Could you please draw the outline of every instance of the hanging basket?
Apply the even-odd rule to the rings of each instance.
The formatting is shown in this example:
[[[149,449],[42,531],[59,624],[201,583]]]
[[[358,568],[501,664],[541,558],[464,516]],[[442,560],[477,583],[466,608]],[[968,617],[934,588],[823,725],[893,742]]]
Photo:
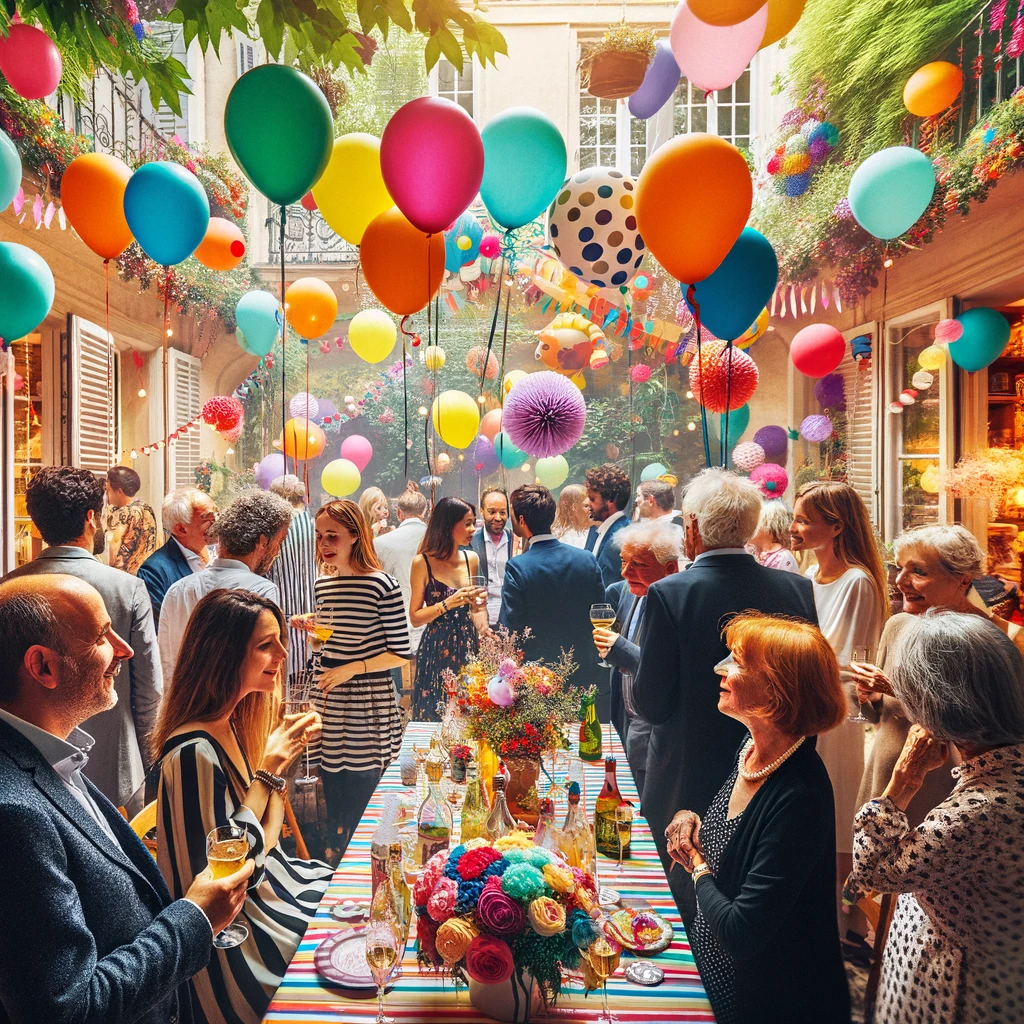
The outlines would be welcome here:
[[[593,55],[589,64],[589,76],[587,88],[590,95],[603,99],[615,100],[631,96],[642,85],[650,60],[649,54],[632,51],[620,51],[610,50]]]

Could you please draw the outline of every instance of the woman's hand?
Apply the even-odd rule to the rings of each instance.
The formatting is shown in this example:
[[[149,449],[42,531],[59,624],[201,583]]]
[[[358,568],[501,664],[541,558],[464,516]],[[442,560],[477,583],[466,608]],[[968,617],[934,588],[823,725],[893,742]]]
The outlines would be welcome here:
[[[447,604],[449,608],[470,605],[481,589],[473,586],[466,586],[458,589],[446,599]]]
[[[695,812],[684,810],[676,813],[665,832],[668,843],[668,852],[672,860],[682,865],[687,872],[692,872],[695,867],[704,860],[703,851],[699,841],[699,832],[701,825],[701,819]]]
[[[325,694],[338,686],[349,681],[365,669],[365,662],[357,660],[353,662],[326,670],[321,677],[318,683],[319,687]]]
[[[268,737],[262,763],[264,769],[276,775],[282,775],[299,755],[309,742],[319,737],[322,727],[322,717],[314,711],[285,715]]]
[[[890,681],[883,671],[873,664],[862,662],[852,662],[848,667],[853,681],[856,685],[858,702],[863,704],[878,701],[883,695],[894,696]]]
[[[606,627],[595,627],[593,630],[593,636],[595,645],[601,657],[606,658],[611,648],[619,637],[619,634]]]
[[[289,624],[291,628],[309,631],[315,626],[316,616],[314,611],[309,613],[299,614],[291,616],[289,620]]]
[[[905,810],[913,797],[919,790],[928,772],[942,767],[950,754],[947,742],[937,740],[925,727],[915,724],[910,727],[906,741],[894,767],[891,779],[883,794],[894,802],[900,809]]]

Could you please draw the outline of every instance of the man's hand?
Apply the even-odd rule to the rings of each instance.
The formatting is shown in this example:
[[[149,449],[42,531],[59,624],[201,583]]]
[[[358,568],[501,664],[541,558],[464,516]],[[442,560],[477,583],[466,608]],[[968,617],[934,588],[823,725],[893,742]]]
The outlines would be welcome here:
[[[606,627],[594,627],[593,634],[595,645],[601,657],[606,658],[611,648],[619,637],[619,634]]]
[[[211,923],[215,935],[231,924],[243,906],[246,896],[246,885],[255,868],[254,861],[248,859],[239,870],[228,876],[214,880],[209,866],[196,876],[186,894],[186,898],[201,908]]]

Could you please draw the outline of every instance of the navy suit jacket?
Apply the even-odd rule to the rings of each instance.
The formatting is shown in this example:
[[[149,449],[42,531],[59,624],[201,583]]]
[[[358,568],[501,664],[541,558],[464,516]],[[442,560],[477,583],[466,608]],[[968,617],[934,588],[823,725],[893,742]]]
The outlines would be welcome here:
[[[632,523],[627,513],[622,515],[609,528],[602,540],[596,558],[606,589],[622,577],[621,553],[618,546],[613,540],[615,534]],[[592,552],[597,543],[597,527],[593,526],[589,531],[585,549]]]
[[[613,666],[610,670],[610,720],[615,727],[624,746],[628,724],[622,690],[621,669],[625,669],[635,675],[639,664],[641,649],[639,645],[626,639],[626,629],[637,598],[629,589],[628,584],[623,580],[621,586],[614,586],[607,591],[616,595],[616,620],[611,629],[620,634],[605,659]]]
[[[176,541],[172,538],[168,538],[164,545],[155,551],[140,567],[137,574],[138,578],[143,580],[149,593],[152,605],[154,620],[158,629],[160,608],[167,591],[173,583],[191,574],[192,570]]]
[[[481,527],[473,535],[470,542],[471,549],[477,553],[479,560],[479,574],[489,581],[486,546],[484,535],[485,527]],[[512,553],[512,531],[507,528],[503,531],[507,548],[507,558],[511,561]]]
[[[118,849],[66,787],[35,746],[7,723],[0,721],[0,900],[0,1023],[7,1024],[111,1024],[124,1021],[146,1024],[186,1024],[193,1019],[187,981],[208,963],[212,948],[211,927],[200,910],[185,900],[172,901],[156,862],[114,806],[87,780],[89,792],[112,828],[122,849]]]

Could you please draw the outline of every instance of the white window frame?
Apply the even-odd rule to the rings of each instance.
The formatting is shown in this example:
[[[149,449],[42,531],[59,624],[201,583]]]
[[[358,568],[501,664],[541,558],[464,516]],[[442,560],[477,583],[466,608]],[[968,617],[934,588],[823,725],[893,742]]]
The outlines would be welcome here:
[[[165,397],[170,414],[170,428],[173,432],[199,415],[202,407],[201,388],[201,360],[174,348],[169,348],[168,353],[167,393]],[[202,460],[201,449],[201,428],[193,428],[177,439],[173,445],[168,444],[168,480],[165,484],[165,490],[169,492],[182,487],[195,487],[194,470]],[[191,388],[187,394],[179,394],[178,385],[182,375],[188,375],[192,380],[182,382],[185,388]]]
[[[114,337],[101,327],[75,315],[69,316],[69,407],[70,465],[103,473],[118,461],[119,445],[119,361],[115,348]]]
[[[881,440],[876,426],[879,420],[879,384],[880,376],[879,337],[878,323],[872,320],[842,333],[846,346],[843,361],[837,371],[847,383],[851,378],[867,389],[867,427],[871,435],[871,442],[869,458],[870,494],[866,495],[851,482],[849,469],[847,479],[865,501],[873,526],[878,530],[881,524],[879,474]],[[864,369],[852,357],[850,346],[852,340],[863,335],[871,336],[872,342],[872,353],[868,368]],[[863,427],[855,413],[856,407],[855,396],[847,385],[845,392],[847,427],[848,451],[853,449],[853,433],[856,426]],[[857,393],[856,399],[865,397]]]
[[[450,62],[442,55],[429,74],[428,89],[431,96],[450,99],[457,104],[457,97],[468,90],[460,90],[458,81],[460,74]],[[471,115],[475,122],[480,105],[480,77],[473,65],[473,60],[466,58],[461,76],[465,76],[467,69],[471,80],[471,90],[468,91],[472,98],[472,108]],[[439,68],[443,62],[451,67],[456,79],[454,92],[452,96],[442,95],[439,83]]]

